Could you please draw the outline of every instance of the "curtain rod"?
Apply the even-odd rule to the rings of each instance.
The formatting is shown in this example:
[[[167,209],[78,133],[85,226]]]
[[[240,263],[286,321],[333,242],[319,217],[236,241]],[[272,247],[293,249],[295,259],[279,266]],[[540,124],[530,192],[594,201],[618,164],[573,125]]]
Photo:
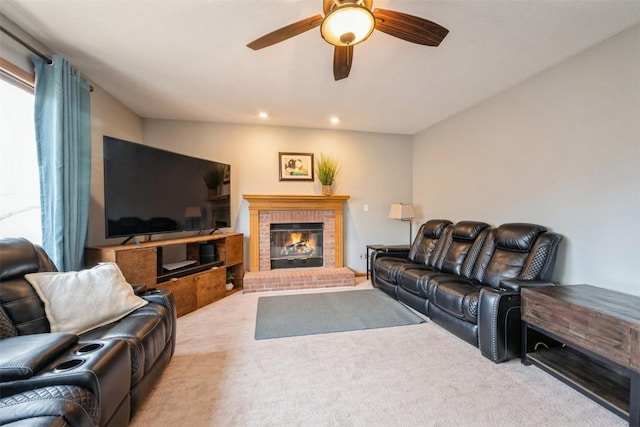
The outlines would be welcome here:
[[[49,65],[53,65],[53,60],[49,58],[28,44],[15,35],[4,27],[0,25],[0,30],[16,41],[24,47],[42,59]]]
[[[50,58],[45,55],[22,40],[17,36],[5,28],[5,27],[0,25],[0,31],[6,34],[27,49],[45,61],[47,65],[52,65],[54,61]],[[93,85],[89,85],[90,92],[94,91]]]

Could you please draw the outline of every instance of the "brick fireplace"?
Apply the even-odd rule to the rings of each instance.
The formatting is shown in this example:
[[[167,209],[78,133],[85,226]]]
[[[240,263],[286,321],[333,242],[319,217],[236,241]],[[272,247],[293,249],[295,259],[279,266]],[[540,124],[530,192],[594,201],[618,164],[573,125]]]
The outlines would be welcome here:
[[[273,195],[243,195],[249,203],[250,223],[249,241],[250,255],[249,271],[245,275],[243,283],[244,292],[339,286],[351,286],[355,284],[353,271],[343,266],[344,231],[343,226],[344,205],[349,196]],[[323,227],[323,259],[321,267],[290,268],[272,268],[270,236],[273,224],[292,224],[294,223],[320,223]]]

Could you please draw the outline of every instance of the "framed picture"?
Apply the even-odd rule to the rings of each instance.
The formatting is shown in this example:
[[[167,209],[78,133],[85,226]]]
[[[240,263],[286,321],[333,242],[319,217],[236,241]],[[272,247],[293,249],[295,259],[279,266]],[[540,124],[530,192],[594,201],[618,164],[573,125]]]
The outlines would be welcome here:
[[[225,165],[224,176],[223,181],[225,184],[230,182],[230,165]]]
[[[279,177],[280,181],[314,181],[314,162],[313,153],[299,153],[281,152],[278,154],[279,160]]]

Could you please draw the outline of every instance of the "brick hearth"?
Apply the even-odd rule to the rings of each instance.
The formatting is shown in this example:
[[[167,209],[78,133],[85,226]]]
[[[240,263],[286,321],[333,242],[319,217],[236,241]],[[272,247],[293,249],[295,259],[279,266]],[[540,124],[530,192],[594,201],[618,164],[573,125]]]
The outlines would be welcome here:
[[[244,277],[243,282],[243,290],[245,293],[263,291],[288,290],[319,288],[349,286],[355,286],[354,272],[347,267],[339,268],[332,268],[314,267],[312,268],[302,268],[280,269],[256,272],[247,272]]]
[[[265,195],[243,195],[249,203],[250,221],[249,241],[250,245],[250,269],[245,275],[243,281],[244,292],[325,287],[351,286],[355,284],[354,273],[349,269],[343,267],[343,253],[344,241],[343,221],[344,203],[350,196]],[[323,267],[279,269],[271,270],[270,253],[270,223],[295,223],[297,222],[318,222],[324,224]]]

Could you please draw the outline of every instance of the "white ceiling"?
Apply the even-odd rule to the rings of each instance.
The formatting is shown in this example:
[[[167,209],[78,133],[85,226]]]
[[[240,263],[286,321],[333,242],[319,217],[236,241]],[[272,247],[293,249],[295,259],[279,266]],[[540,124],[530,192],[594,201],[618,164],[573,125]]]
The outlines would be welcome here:
[[[640,1],[598,0],[493,1],[481,0],[412,1],[404,0],[374,0],[374,6],[412,14],[437,22],[451,31],[440,46],[435,48],[412,44],[376,31],[367,41],[355,47],[354,60],[349,79],[333,81],[332,66],[333,48],[321,39],[318,28],[257,52],[246,47],[247,43],[272,30],[322,12],[322,0],[18,0],[0,0],[3,14],[48,47],[67,58],[89,78],[142,117],[234,123],[265,124],[256,114],[263,109],[271,114],[266,124],[313,128],[332,128],[329,117],[340,116],[339,129],[406,134],[413,134],[459,112],[631,26],[640,22]]]

